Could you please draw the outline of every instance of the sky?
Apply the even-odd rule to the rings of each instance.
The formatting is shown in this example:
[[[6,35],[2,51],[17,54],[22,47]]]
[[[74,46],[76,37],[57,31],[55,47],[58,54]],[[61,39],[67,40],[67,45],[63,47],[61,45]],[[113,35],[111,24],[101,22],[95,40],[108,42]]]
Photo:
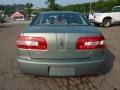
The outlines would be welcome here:
[[[33,3],[34,7],[38,7],[42,8],[43,7],[47,7],[47,5],[45,3],[46,0],[0,0],[0,4],[6,4],[4,5],[8,4],[12,4],[10,5],[15,4],[25,4],[29,2],[29,3]],[[56,4],[57,3],[64,6],[64,5],[75,4],[83,3],[87,2],[98,1],[96,0],[56,0]]]

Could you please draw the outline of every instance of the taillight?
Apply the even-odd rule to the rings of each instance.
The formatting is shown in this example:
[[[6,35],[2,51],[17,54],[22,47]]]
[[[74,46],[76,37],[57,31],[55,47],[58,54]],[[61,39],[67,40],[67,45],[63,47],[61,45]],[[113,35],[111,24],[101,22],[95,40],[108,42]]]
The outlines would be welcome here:
[[[17,40],[16,44],[18,48],[24,49],[35,50],[46,50],[47,48],[47,44],[46,40],[42,37],[38,37],[24,36],[19,36],[17,39]]]
[[[92,37],[82,37],[78,38],[78,39],[76,43],[76,50],[80,50],[93,49],[98,49],[106,47],[105,46],[105,40],[103,36],[94,36]]]

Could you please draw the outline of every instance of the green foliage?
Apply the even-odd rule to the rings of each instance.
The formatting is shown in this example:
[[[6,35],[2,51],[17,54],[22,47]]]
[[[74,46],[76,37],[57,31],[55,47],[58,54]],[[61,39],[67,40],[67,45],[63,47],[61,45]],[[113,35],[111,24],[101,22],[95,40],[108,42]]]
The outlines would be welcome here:
[[[11,15],[12,13],[18,10],[20,11],[24,9],[26,6],[22,4],[15,4],[13,5],[0,5],[0,9],[1,11],[5,11],[5,14]]]
[[[114,6],[116,6],[120,5],[120,0],[100,0],[96,2],[92,2],[91,5],[93,11],[111,11]],[[89,13],[90,9],[90,3],[86,3],[82,4],[68,5],[63,7],[63,10],[76,11],[84,13],[87,12],[85,13]]]
[[[51,10],[58,10],[59,9],[59,5],[55,3],[55,0],[49,0],[47,2],[48,4],[48,8]]]
[[[32,10],[33,4],[31,3],[26,3],[26,13],[27,13],[29,20],[31,17]]]
[[[47,0],[46,4],[48,5],[48,8],[41,8],[38,10],[34,10],[32,9],[33,5],[32,3],[28,3],[25,5],[20,4],[8,5],[0,5],[0,9],[1,11],[5,11],[6,14],[11,15],[13,12],[18,11],[22,11],[23,13],[28,15],[28,17],[31,17],[31,13],[36,14],[43,11],[56,10],[60,10],[75,11],[85,13],[89,13],[90,9],[90,3],[76,4],[72,5],[62,6],[58,4],[55,3],[55,0]],[[91,4],[92,10],[95,11],[102,11],[100,10],[105,11],[111,11],[114,6],[119,6],[120,4],[120,0],[99,0],[95,2],[92,2]]]

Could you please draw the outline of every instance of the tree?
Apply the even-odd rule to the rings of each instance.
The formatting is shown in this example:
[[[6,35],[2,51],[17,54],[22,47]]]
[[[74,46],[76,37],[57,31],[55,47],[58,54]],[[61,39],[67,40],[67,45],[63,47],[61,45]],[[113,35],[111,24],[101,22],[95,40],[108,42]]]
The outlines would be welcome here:
[[[55,3],[55,0],[48,0],[47,3],[50,10],[58,10],[59,8],[58,9],[58,4]]]
[[[29,20],[31,17],[32,10],[33,4],[31,3],[26,3],[26,13],[27,13]]]
[[[104,0],[97,0],[100,2],[106,1]]]
[[[12,14],[16,11],[20,11],[21,12],[26,6],[23,4],[15,4],[11,5],[0,5],[0,11],[4,11],[6,15],[10,16]]]

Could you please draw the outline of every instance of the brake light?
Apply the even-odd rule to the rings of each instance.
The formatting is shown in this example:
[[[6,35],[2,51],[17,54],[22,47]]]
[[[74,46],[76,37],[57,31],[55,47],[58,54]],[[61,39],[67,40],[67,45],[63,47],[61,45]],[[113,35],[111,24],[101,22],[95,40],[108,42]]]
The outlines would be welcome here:
[[[36,50],[46,50],[47,48],[47,43],[45,39],[41,37],[37,37],[25,36],[19,36],[17,39],[16,43],[17,47],[23,49]]]
[[[105,46],[105,40],[103,36],[94,36],[92,37],[82,37],[78,38],[77,42],[76,43],[76,50],[82,50],[91,49],[95,49],[104,48]]]

